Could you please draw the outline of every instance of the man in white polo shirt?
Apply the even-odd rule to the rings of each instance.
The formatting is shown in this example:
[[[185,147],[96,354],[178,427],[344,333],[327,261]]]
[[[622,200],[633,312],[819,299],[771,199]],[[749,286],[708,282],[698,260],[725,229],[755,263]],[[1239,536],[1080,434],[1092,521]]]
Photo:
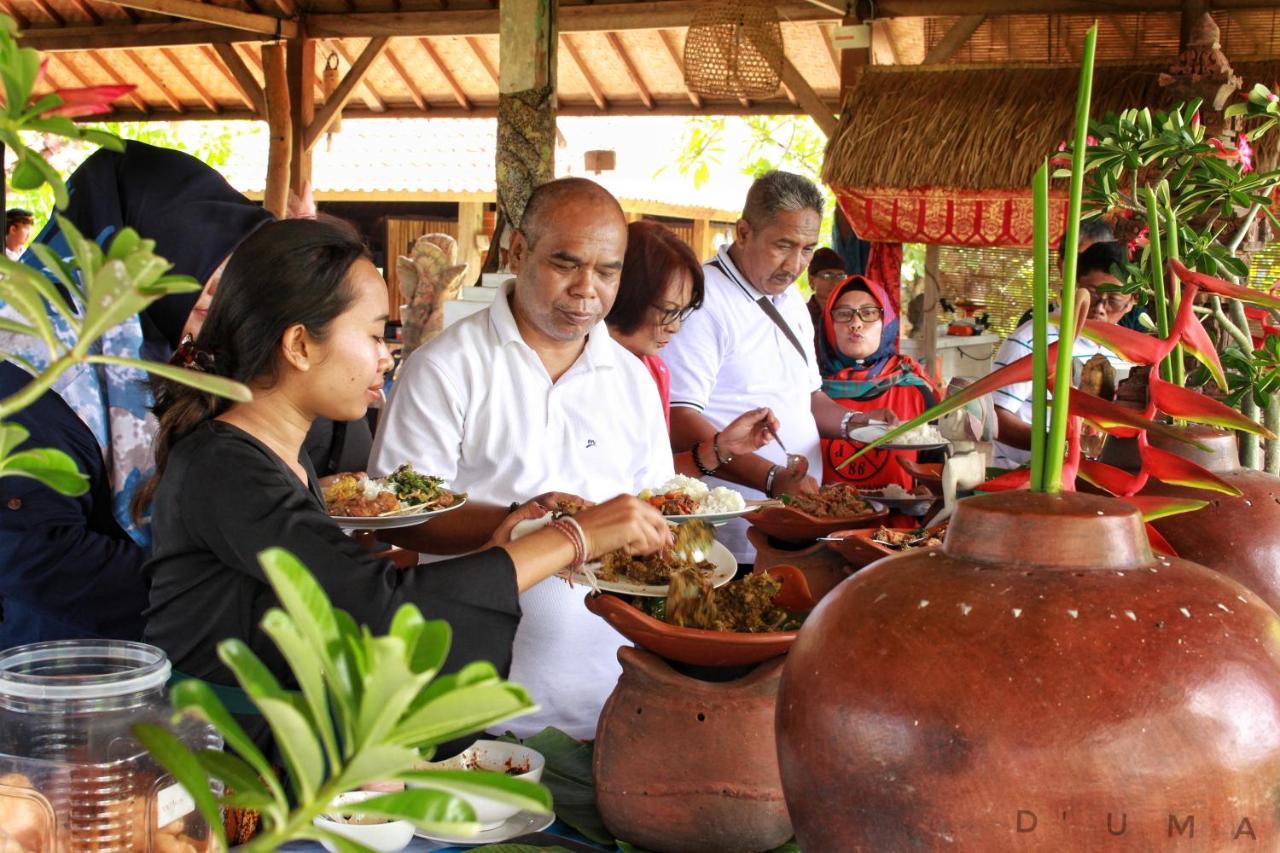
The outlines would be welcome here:
[[[476,548],[491,534],[510,503],[525,501],[553,487],[597,502],[664,482],[675,472],[657,387],[643,364],[612,339],[603,321],[615,298],[627,240],[626,220],[617,200],[602,187],[582,178],[565,178],[540,186],[530,199],[510,247],[510,264],[516,278],[505,283],[492,306],[451,326],[408,359],[397,380],[375,442],[369,468],[372,475],[383,475],[406,461],[467,491],[473,503],[422,526],[412,544],[423,550]],[[521,594],[522,619],[516,637],[510,680],[525,685],[542,710],[513,720],[511,729],[523,737],[552,724],[579,738],[593,737],[597,718],[621,671],[615,653],[625,639],[582,605],[588,588],[552,578]]]
[[[824,201],[816,185],[801,176],[775,170],[756,179],[747,194],[742,216],[735,225],[735,240],[704,265],[705,293],[703,306],[691,314],[663,352],[672,376],[670,393],[672,445],[676,450],[688,449],[697,440],[707,441],[741,411],[759,406],[771,407],[780,422],[779,436],[789,452],[804,456],[804,462],[791,468],[777,442],[723,464],[715,472],[750,498],[816,490],[817,484],[810,471],[821,473],[819,437],[840,438],[870,420],[893,420],[887,411],[853,412],[838,405],[823,392],[813,347],[814,331],[808,310],[794,283],[808,265],[817,243]],[[746,523],[737,521],[719,529],[717,536],[742,563],[754,562],[754,550],[745,537]],[[709,484],[723,484],[709,477]]]

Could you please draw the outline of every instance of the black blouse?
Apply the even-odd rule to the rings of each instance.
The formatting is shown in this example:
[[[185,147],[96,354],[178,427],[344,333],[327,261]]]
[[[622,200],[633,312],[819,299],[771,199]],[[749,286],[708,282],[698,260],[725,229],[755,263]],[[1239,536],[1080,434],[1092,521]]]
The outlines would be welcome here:
[[[514,567],[506,551],[497,549],[400,571],[342,533],[327,515],[305,452],[299,458],[309,475],[309,489],[299,482],[294,472],[270,449],[243,430],[221,421],[208,421],[175,444],[153,503],[153,556],[143,569],[151,584],[145,639],[166,651],[176,671],[216,683],[235,683],[216,655],[217,642],[233,636],[245,641],[283,683],[294,681],[278,650],[258,625],[267,609],[280,605],[257,560],[258,552],[277,545],[290,551],[309,568],[335,605],[377,634],[386,633],[395,610],[404,602],[414,603],[427,619],[445,619],[452,627],[453,641],[444,671],[454,671],[475,660],[489,660],[505,677],[510,667],[513,641],[520,614]]]

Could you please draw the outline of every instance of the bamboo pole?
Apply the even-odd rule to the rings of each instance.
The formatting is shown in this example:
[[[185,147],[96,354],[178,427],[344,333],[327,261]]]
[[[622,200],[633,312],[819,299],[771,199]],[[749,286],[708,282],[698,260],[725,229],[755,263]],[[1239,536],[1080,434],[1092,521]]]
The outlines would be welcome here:
[[[264,195],[264,207],[280,219],[284,216],[287,208],[290,174],[291,129],[290,116],[290,96],[286,71],[286,54],[284,44],[278,42],[262,45],[262,57],[265,80],[265,97],[269,136],[269,147],[267,173]]]
[[[1168,338],[1170,331],[1170,319],[1165,288],[1164,263],[1160,232],[1160,219],[1155,192],[1149,187],[1144,187],[1144,200],[1147,210],[1149,237],[1150,261],[1153,295],[1155,306],[1157,333],[1160,338]],[[1168,357],[1162,359],[1157,367],[1161,377],[1167,381],[1171,380],[1171,369]],[[1176,222],[1170,226],[1176,228]]]
[[[1280,395],[1272,393],[1269,398],[1264,417],[1264,424],[1271,432],[1280,435]],[[1275,475],[1280,473],[1280,441],[1273,439],[1267,439],[1265,449],[1265,472]]]

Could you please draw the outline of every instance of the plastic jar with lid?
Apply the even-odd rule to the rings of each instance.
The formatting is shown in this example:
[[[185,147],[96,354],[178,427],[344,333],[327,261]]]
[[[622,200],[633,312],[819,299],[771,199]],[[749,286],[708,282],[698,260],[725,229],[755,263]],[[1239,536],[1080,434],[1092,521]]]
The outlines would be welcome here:
[[[213,849],[211,835],[188,793],[149,754],[132,733],[132,727],[143,722],[167,726],[190,748],[220,748],[222,742],[213,729],[191,718],[173,726],[165,689],[172,668],[163,652],[150,645],[125,641],[71,640],[19,646],[0,652],[0,853],[77,853],[81,851],[136,853],[193,853]]]

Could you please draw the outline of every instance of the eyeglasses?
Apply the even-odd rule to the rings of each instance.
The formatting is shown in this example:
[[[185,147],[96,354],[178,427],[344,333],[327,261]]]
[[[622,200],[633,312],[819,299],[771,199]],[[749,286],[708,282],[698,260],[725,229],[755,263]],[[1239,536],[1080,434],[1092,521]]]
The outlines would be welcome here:
[[[1108,312],[1113,312],[1129,306],[1129,297],[1125,294],[1114,292],[1099,293],[1087,288],[1083,289],[1089,294],[1091,307],[1099,305]]]
[[[653,304],[653,308],[659,315],[658,325],[663,326],[672,326],[678,322],[682,323],[690,316],[693,311],[693,307],[688,305],[678,308],[669,308]]]
[[[830,313],[834,322],[838,324],[851,324],[856,315],[863,323],[873,323],[881,320],[884,313],[883,309],[877,306],[865,305],[857,309],[847,308],[837,308]]]
[[[847,277],[846,273],[840,270],[833,269],[829,269],[809,274],[811,279],[819,279],[825,281],[836,281],[841,280]]]

